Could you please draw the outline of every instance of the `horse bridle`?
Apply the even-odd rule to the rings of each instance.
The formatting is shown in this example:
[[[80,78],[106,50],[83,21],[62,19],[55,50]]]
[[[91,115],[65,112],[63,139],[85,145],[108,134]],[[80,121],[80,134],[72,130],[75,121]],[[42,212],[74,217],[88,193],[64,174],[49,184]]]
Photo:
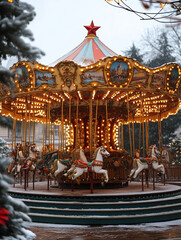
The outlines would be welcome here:
[[[103,156],[108,157],[109,156],[109,152],[107,155],[107,153],[105,154],[102,152],[106,151],[104,147],[101,147],[100,151],[101,155],[105,155]]]

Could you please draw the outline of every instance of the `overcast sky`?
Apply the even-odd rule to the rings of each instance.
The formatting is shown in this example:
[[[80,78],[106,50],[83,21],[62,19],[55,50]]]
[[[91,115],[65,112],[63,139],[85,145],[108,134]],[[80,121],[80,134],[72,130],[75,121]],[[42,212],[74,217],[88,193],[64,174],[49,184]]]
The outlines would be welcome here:
[[[134,41],[137,46],[142,36],[147,29],[159,26],[156,22],[150,20],[146,21],[140,20],[134,13],[130,13],[126,11],[112,7],[105,2],[105,0],[30,0],[23,0],[34,6],[37,14],[35,18],[28,27],[33,32],[35,40],[32,45],[40,48],[47,54],[38,61],[41,63],[47,65],[53,62],[74,48],[83,41],[88,31],[82,26],[89,25],[93,19],[95,25],[102,27],[97,31],[97,35],[101,41],[114,51],[119,54],[123,55],[123,51],[128,50]],[[144,10],[139,1],[135,0],[134,3],[134,7]],[[131,1],[127,0],[128,4]]]

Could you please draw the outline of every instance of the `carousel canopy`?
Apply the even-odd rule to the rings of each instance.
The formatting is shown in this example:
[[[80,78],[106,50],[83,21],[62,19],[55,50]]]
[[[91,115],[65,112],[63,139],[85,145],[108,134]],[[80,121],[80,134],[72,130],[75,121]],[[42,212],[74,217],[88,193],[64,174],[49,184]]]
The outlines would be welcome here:
[[[50,65],[50,66],[54,66],[58,63],[65,60],[69,61],[73,61],[79,65],[84,66],[85,66],[96,63],[99,59],[102,59],[106,57],[116,56],[118,55],[109,48],[103,43],[102,43],[96,35],[96,31],[101,27],[95,26],[94,25],[93,20],[90,25],[91,26],[84,26],[88,31],[88,33],[86,37],[82,43],[81,43],[75,48],[57,60],[51,64]]]
[[[89,105],[92,103],[93,119],[101,117],[110,121],[126,123],[131,122],[154,121],[161,120],[168,117],[171,114],[175,114],[179,110],[181,86],[181,69],[179,65],[175,63],[171,63],[152,69],[141,64],[134,59],[121,56],[116,54],[102,44],[96,35],[96,31],[99,27],[94,26],[93,21],[90,26],[85,26],[88,31],[86,39],[74,50],[56,62],[54,67],[26,61],[17,62],[11,69],[15,71],[15,89],[10,91],[7,87],[1,84],[0,101],[1,102],[0,109],[2,115],[10,116],[19,120],[27,119],[30,121],[37,121],[43,123],[50,121],[56,124],[60,124],[63,120],[68,118],[72,119],[89,117]],[[96,107],[98,105],[97,116],[95,115]],[[77,113],[77,105],[78,107],[78,116]],[[91,64],[85,65],[91,62]]]

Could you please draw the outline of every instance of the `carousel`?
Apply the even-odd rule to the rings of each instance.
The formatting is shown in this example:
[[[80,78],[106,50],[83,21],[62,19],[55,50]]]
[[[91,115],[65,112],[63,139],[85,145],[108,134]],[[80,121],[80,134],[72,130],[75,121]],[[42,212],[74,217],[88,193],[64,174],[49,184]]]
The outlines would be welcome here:
[[[15,74],[14,82],[15,86],[13,90],[9,90],[5,86],[1,86],[1,104],[0,111],[3,116],[10,116],[13,120],[12,152],[16,153],[16,161],[25,163],[25,169],[27,165],[27,159],[33,161],[27,166],[35,164],[34,168],[46,173],[46,177],[58,179],[61,174],[61,182],[70,186],[76,180],[75,185],[84,186],[91,183],[91,192],[93,192],[93,184],[99,184],[105,182],[104,188],[108,186],[113,188],[123,186],[129,188],[128,183],[131,178],[136,178],[144,169],[148,169],[149,161],[152,161],[152,169],[165,174],[164,164],[159,164],[157,153],[162,150],[162,142],[161,121],[172,114],[176,114],[180,107],[181,79],[181,67],[175,63],[171,63],[152,69],[142,65],[134,59],[118,55],[110,49],[97,37],[96,32],[100,27],[94,25],[93,20],[90,25],[85,27],[89,32],[81,44],[49,66],[43,65],[37,62],[21,61],[13,65],[11,69]],[[42,152],[38,160],[36,154],[29,156],[26,151],[36,152],[35,133],[35,122],[41,123],[43,131]],[[149,121],[158,122],[159,140],[159,151],[155,145],[149,146]],[[124,128],[127,124],[129,131],[129,152],[124,149]],[[16,135],[16,122],[21,121],[21,142],[17,144]],[[139,136],[135,136],[135,124],[139,124]],[[135,149],[135,142],[139,142],[139,149]],[[142,149],[142,159],[140,155],[140,149]],[[30,139],[30,132],[34,135]],[[136,159],[137,164],[133,165]],[[18,144],[18,154],[16,149]]]

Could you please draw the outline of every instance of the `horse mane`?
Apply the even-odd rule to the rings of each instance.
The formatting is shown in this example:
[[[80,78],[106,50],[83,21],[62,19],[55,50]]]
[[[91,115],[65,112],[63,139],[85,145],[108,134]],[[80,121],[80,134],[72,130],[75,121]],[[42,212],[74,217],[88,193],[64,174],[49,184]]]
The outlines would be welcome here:
[[[75,152],[76,149],[74,148],[71,152],[71,156],[74,161],[75,156],[74,158]]]
[[[71,153],[71,156],[73,161],[81,159],[80,158],[80,148],[74,148]]]
[[[148,149],[147,156],[150,157],[151,157],[151,153],[153,146],[154,145],[150,145]]]
[[[94,151],[93,156],[94,161],[95,160],[98,152],[101,147],[99,147]]]
[[[84,152],[81,148],[79,152],[80,154],[80,160],[87,163],[88,162]]]

